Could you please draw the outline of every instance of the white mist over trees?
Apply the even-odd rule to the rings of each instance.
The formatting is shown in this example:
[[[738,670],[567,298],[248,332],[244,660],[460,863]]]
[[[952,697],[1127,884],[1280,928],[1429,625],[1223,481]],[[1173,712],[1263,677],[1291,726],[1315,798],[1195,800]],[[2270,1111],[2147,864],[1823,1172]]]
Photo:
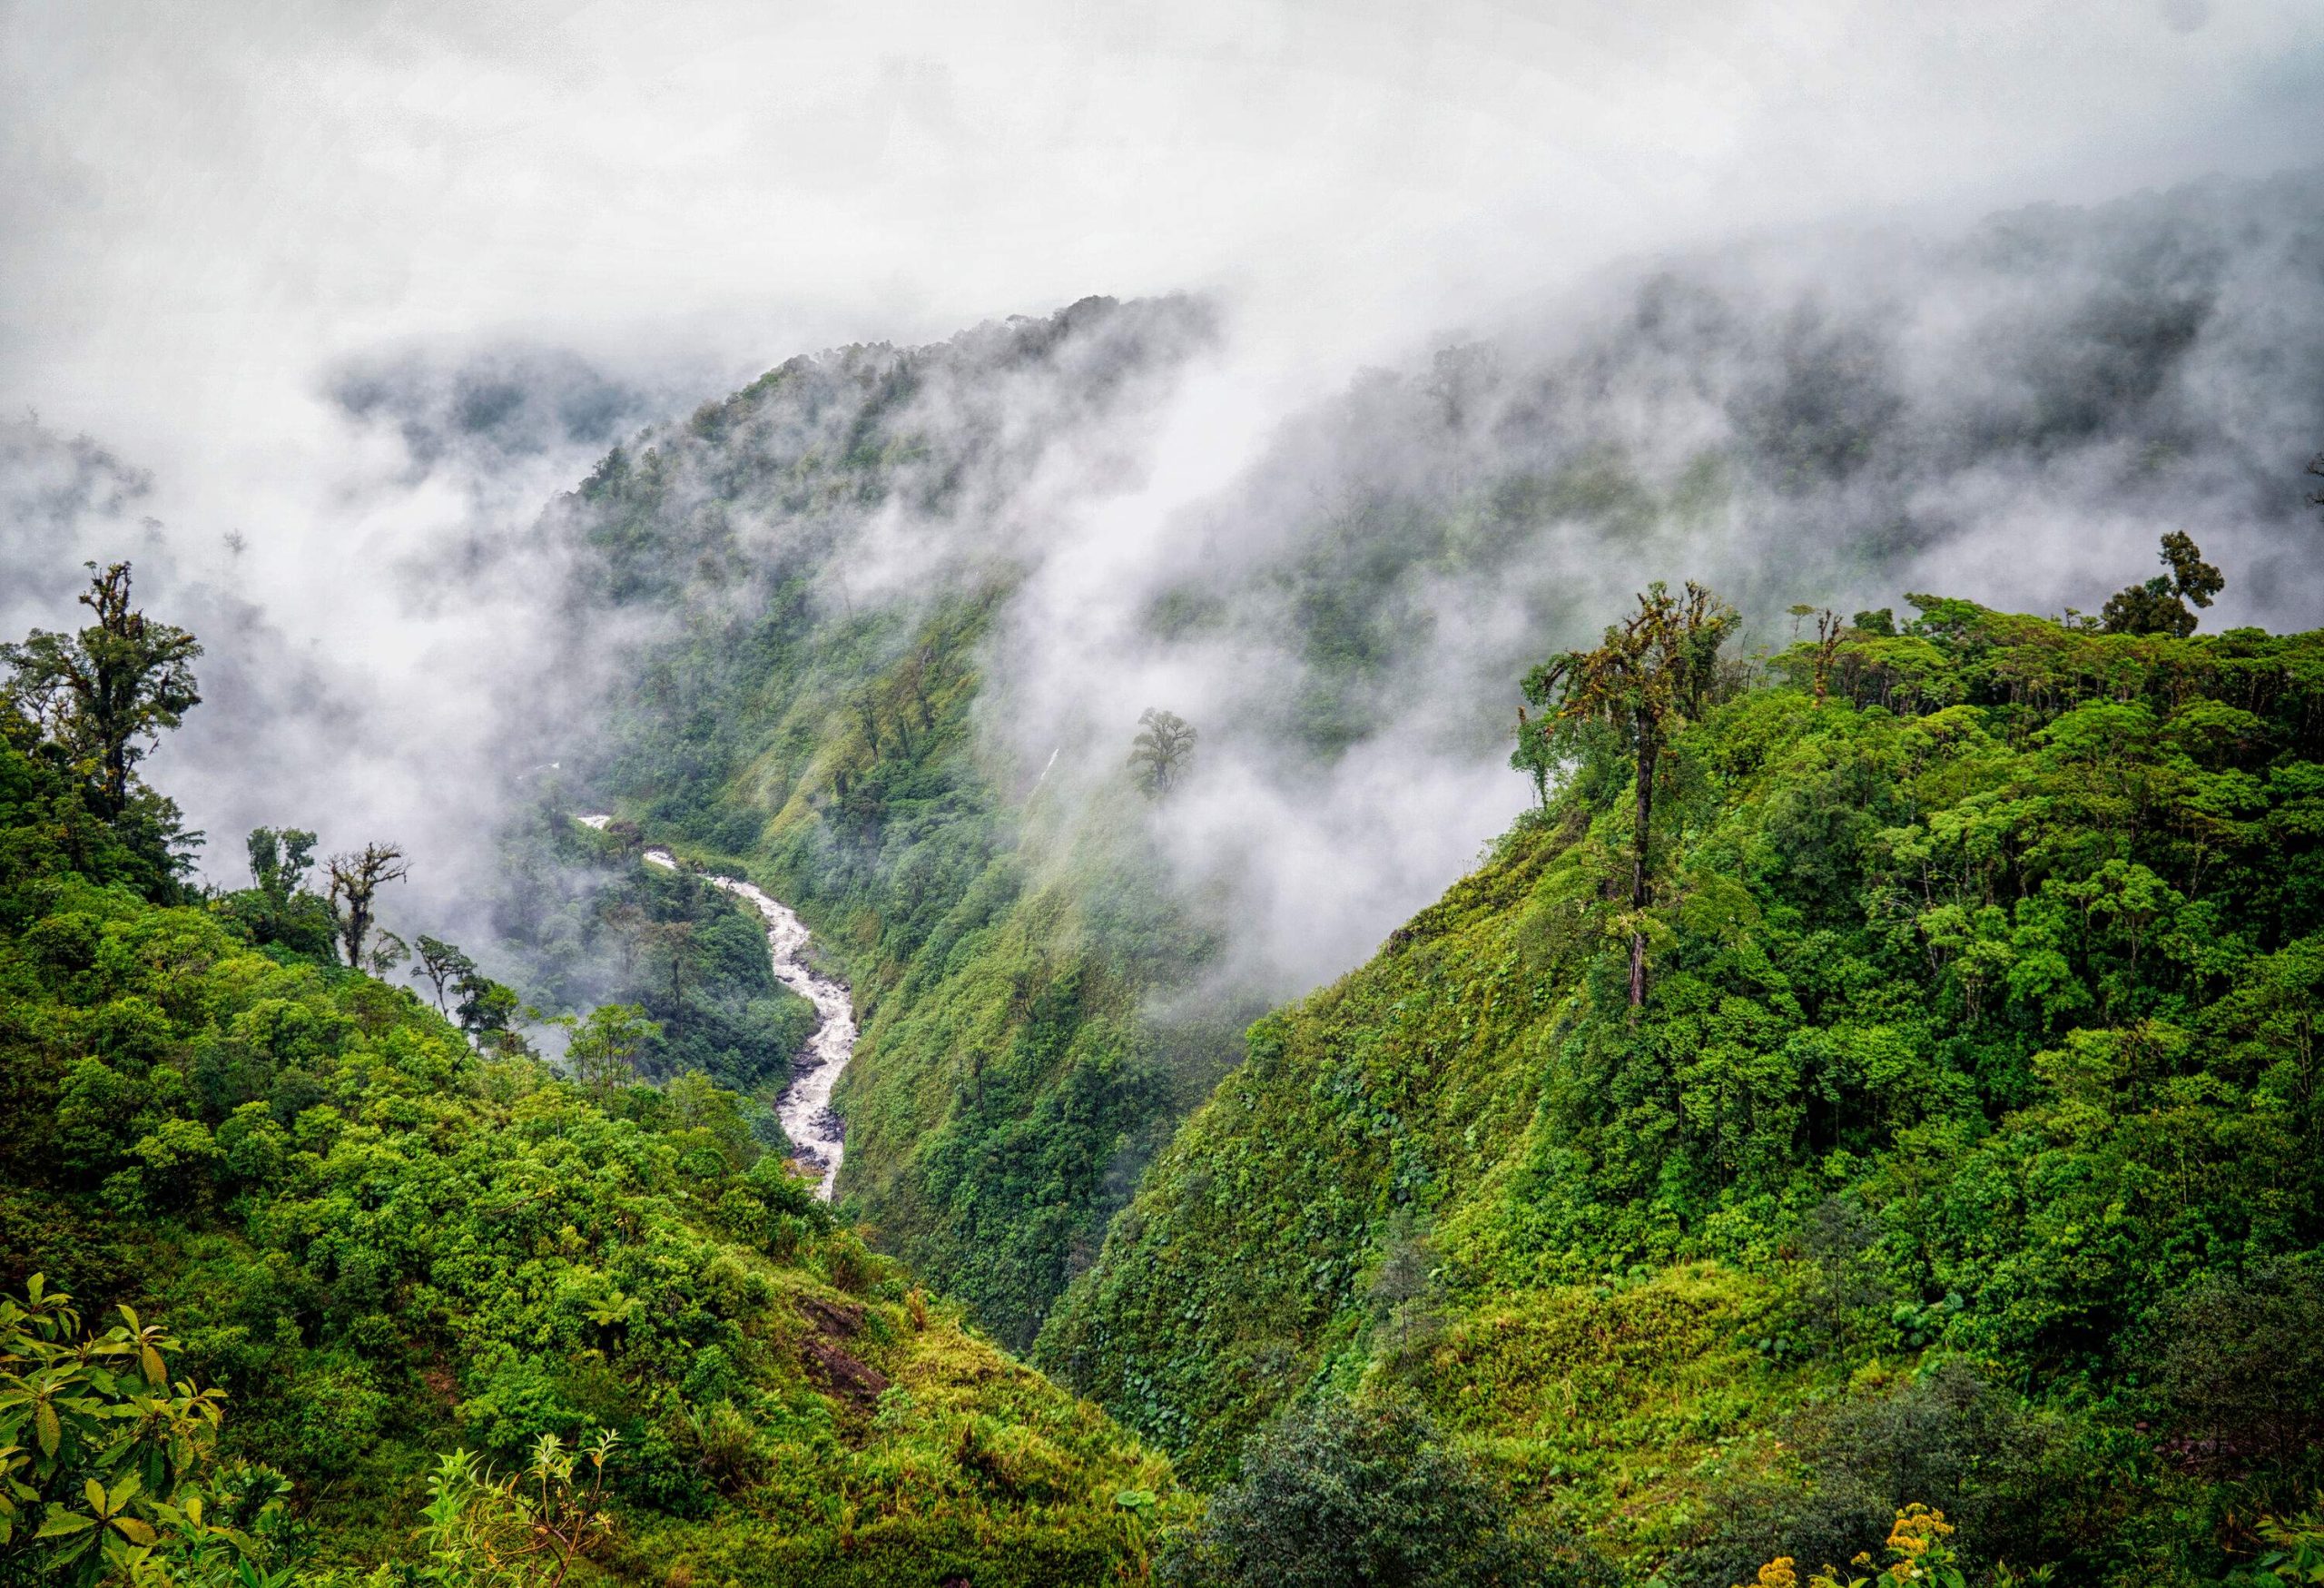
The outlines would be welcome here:
[[[1060,790],[1114,764],[1132,725],[1081,703],[1095,677],[1201,725],[1202,773],[1167,804],[1160,835],[1191,872],[1235,877],[1271,853],[1238,912],[1295,982],[1342,965],[1468,859],[1517,797],[1501,764],[1513,668],[1653,577],[1705,576],[1752,612],[1909,583],[2046,607],[2099,602],[2182,526],[2235,577],[2218,620],[2302,620],[2305,546],[2281,534],[2280,453],[2314,454],[2313,405],[2291,378],[2316,335],[2313,182],[2226,182],[2093,209],[2012,209],[2304,159],[2320,37],[2306,7],[2039,7],[1969,21],[1749,5],[1711,17],[1607,5],[1542,16],[1507,7],[1150,9],[1098,24],[1030,6],[973,21],[930,7],[870,7],[807,33],[766,13],[712,7],[675,29],[615,5],[572,15],[517,5],[493,25],[419,5],[359,25],[258,8],[228,20],[64,11],[21,17],[1,66],[29,136],[10,142],[0,398],[41,410],[0,445],[0,552],[11,633],[64,619],[82,559],[127,557],[209,646],[204,710],[162,755],[222,879],[251,825],[315,824],[330,850],[397,833],[413,854],[413,911],[485,952],[461,896],[517,781],[537,786],[602,678],[572,673],[645,637],[612,624],[596,656],[557,651],[558,540],[532,532],[540,507],[633,432],[815,347],[930,341],[1010,309],[1040,312],[1086,294],[1201,293],[1214,340],[1162,359],[1133,419],[1096,425],[1044,405],[1038,371],[990,396],[1001,449],[1029,464],[979,505],[888,503],[818,599],[873,606],[915,590],[965,546],[1016,559],[1022,576],[989,711],[993,743]],[[530,679],[521,722],[493,698]]]

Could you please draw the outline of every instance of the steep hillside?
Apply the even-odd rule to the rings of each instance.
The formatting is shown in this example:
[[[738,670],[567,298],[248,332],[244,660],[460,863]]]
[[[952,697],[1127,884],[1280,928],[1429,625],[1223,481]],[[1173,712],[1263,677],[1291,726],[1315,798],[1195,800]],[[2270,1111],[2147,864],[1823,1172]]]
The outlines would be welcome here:
[[[1089,1256],[1143,1159],[1231,1052],[1233,1024],[1157,1035],[1139,1015],[1144,991],[1184,975],[1208,947],[1171,903],[1132,820],[1094,823],[1020,809],[973,728],[993,615],[1014,587],[1010,482],[1139,397],[1202,324],[1183,304],[1118,307],[1096,300],[1055,317],[909,353],[871,349],[790,364],[732,399],[614,456],[558,515],[599,571],[596,598],[667,613],[674,569],[694,569],[683,617],[635,657],[639,687],[616,711],[587,774],[650,833],[700,861],[748,872],[802,912],[855,991],[863,1035],[837,1100],[851,1130],[840,1190],[894,1250],[1009,1343],[1029,1344],[1049,1301]],[[884,535],[904,538],[929,561],[899,588],[862,565]],[[1208,1042],[1204,1053],[1165,1072],[1157,1048]],[[875,516],[901,510],[906,527],[878,529]],[[512,922],[544,912],[515,899]]]
[[[134,1550],[162,1545],[141,1583],[330,1582],[389,1561],[369,1582],[548,1583],[492,1563],[491,1550],[539,1548],[518,1498],[448,1479],[438,1456],[461,1445],[500,1471],[614,1436],[578,1580],[822,1583],[942,1581],[1078,1584],[1143,1574],[1147,1523],[1175,1514],[1168,1468],[1097,1412],[1011,1360],[827,1212],[755,1136],[749,1102],[691,1069],[653,1086],[629,1074],[651,1034],[616,1019],[597,1068],[565,1074],[535,1059],[504,1020],[458,1029],[411,991],[333,962],[347,912],[270,863],[252,890],[202,898],[173,881],[148,791],[142,820],[113,820],[62,741],[21,714],[12,693],[0,723],[0,1360],[1,1580],[132,1580]],[[143,1346],[103,1336],[118,1302],[136,1307]],[[95,1352],[81,1351],[56,1291],[76,1297]],[[489,1010],[507,992],[471,977],[465,999]],[[225,1394],[222,1443],[198,1384]]]
[[[1874,1552],[1907,1503],[1944,1508],[1973,1556],[2079,1583],[2211,1582],[2259,1552],[2251,1518],[2296,1504],[2317,1478],[2324,1389],[2307,1309],[2324,1257],[2323,1108],[2313,1030],[2324,981],[2324,635],[2123,636],[1923,597],[1901,633],[1884,611],[1785,654],[1759,683],[1728,667],[1660,758],[1646,910],[1630,907],[1635,778],[1621,735],[1573,723],[1558,738],[1565,778],[1480,869],[1396,932],[1371,963],[1251,1029],[1248,1060],[1184,1126],[1045,1328],[1035,1356],[1212,1480],[1234,1473],[1244,1435],[1295,1402],[1408,1393],[1541,1508],[1582,1525],[1641,1578],[1725,1588],[1777,1555],[1830,1563]],[[1646,942],[1647,998],[1630,1007],[1632,934]]]

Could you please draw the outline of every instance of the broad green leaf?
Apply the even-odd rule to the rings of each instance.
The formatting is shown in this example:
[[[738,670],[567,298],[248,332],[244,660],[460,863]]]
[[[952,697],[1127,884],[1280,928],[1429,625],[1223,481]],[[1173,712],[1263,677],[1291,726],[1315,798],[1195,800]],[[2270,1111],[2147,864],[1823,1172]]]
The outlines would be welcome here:
[[[133,1517],[123,1515],[112,1518],[111,1524],[133,1543],[150,1547],[157,1541],[158,1535],[153,1528],[143,1522]]]
[[[98,1523],[93,1518],[54,1507],[35,1535],[39,1539],[65,1536],[81,1533],[96,1526]]]
[[[44,1401],[38,1407],[35,1419],[38,1444],[44,1455],[54,1456],[61,1441],[62,1434],[60,1422],[54,1407]]]

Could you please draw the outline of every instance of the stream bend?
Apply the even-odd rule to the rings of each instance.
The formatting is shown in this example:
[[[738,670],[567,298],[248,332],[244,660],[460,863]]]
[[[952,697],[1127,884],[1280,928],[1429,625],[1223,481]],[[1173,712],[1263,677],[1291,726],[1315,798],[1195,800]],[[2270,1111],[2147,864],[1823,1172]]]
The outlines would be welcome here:
[[[843,1157],[843,1126],[830,1106],[833,1087],[851,1059],[857,1034],[850,990],[842,983],[817,972],[803,958],[811,934],[793,911],[751,883],[700,873],[700,879],[747,902],[765,922],[772,968],[777,980],[814,1004],[821,1021],[795,1060],[793,1080],[778,1100],[777,1116],[799,1159],[812,1163],[818,1174],[817,1195],[828,1202],[832,1197],[836,1174]],[[684,869],[669,850],[651,846],[643,853],[645,862],[668,870]],[[576,816],[580,824],[602,831],[612,818],[605,814]]]

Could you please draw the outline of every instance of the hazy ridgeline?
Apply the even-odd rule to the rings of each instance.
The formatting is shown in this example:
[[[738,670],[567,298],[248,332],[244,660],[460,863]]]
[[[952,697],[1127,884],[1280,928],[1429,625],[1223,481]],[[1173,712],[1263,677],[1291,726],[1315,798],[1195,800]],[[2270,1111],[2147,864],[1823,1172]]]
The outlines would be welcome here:
[[[2150,562],[2160,532],[2190,528],[2236,577],[2213,624],[2303,622],[2321,597],[2299,469],[2324,430],[2324,399],[2307,373],[2324,354],[2324,180],[2210,184],[2085,211],[2019,211],[1955,237],[1805,236],[1631,271],[1515,330],[1453,343],[1294,416],[1234,412],[1235,330],[1188,304],[1084,312],[976,333],[920,354],[863,348],[793,365],[732,399],[625,445],[617,468],[657,469],[652,519],[587,530],[605,560],[581,576],[593,602],[742,614],[774,587],[799,587],[816,621],[902,613],[987,584],[1008,590],[980,655],[982,743],[1009,779],[1055,791],[1114,777],[1140,709],[1159,704],[1197,725],[1202,774],[1158,814],[1157,840],[1187,873],[1231,888],[1237,953],[1277,993],[1343,968],[1465,863],[1524,798],[1502,770],[1517,673],[1546,650],[1585,636],[1644,579],[1698,576],[1738,599],[1761,646],[1787,640],[1791,603],[1855,604],[1934,587],[2014,608],[2089,608]],[[1241,467],[1190,488],[1179,435],[1225,407],[1237,424]]]
[[[911,350],[869,345],[793,360],[732,397],[626,439],[508,555],[546,544],[570,573],[552,618],[556,664],[526,681],[507,718],[585,781],[704,853],[765,865],[851,972],[875,1017],[841,1100],[863,1139],[842,1183],[909,1256],[1023,1344],[1168,1127],[1235,1056],[1234,1032],[1258,1007],[1344,970],[1465,867],[1531,796],[1507,764],[1518,675],[1548,650],[1585,638],[1649,578],[1703,577],[1741,604],[1747,651],[1788,642],[1794,602],[1894,605],[1898,590],[1935,588],[2010,608],[2088,608],[2150,569],[2158,534],[2190,528],[2233,577],[2211,626],[2312,621],[2319,592],[2299,469],[2324,430],[2324,398],[2306,374],[2324,353],[2324,181],[2307,175],[2004,214],[1957,236],[1816,233],[1634,267],[1496,333],[1460,338],[1288,417],[1252,406],[1233,313],[1190,301],[1084,304]],[[1199,734],[1189,771],[1166,800],[1138,800],[1124,756],[1145,707],[1175,710]]]
[[[2324,179],[2304,174],[1998,215],[1959,234],[1807,232],[1631,264],[1512,323],[1448,339],[1287,413],[1235,304],[1095,301],[914,350],[866,345],[797,359],[683,419],[634,428],[704,375],[514,348],[444,360],[413,350],[340,364],[320,384],[375,458],[345,489],[426,528],[379,555],[368,627],[340,646],[287,640],[281,549],[184,536],[143,517],[151,482],[96,443],[11,423],[1,479],[9,624],[62,621],[84,557],[133,555],[143,590],[206,637],[205,705],[155,765],[212,840],[206,873],[238,883],[235,835],[253,824],[316,824],[330,846],[392,835],[419,861],[394,923],[451,935],[555,1008],[637,991],[604,874],[559,860],[554,813],[618,794],[664,834],[767,865],[872,1005],[909,983],[842,1097],[865,1140],[849,1177],[900,1242],[1014,1340],[1027,1341],[1169,1126],[1235,1058],[1238,1028],[1265,1005],[1345,970],[1461,872],[1531,796],[1507,766],[1517,676],[1547,651],[1587,636],[1646,579],[1699,577],[1739,601],[1747,649],[1786,642],[1794,602],[1893,605],[1896,590],[1935,587],[2012,608],[2090,607],[2149,568],[2157,534],[2189,528],[2232,577],[2211,624],[2312,622],[2319,591],[2299,467],[2324,434]],[[1167,800],[1138,799],[1124,756],[1147,706],[1194,724],[1194,757]],[[987,1059],[1015,1053],[1009,1085],[980,1080]]]
[[[12,421],[0,460],[1,614],[16,628],[66,617],[84,558],[123,554],[210,639],[209,705],[161,764],[231,883],[239,832],[286,821],[392,830],[419,855],[413,912],[482,942],[472,900],[511,787],[594,735],[601,704],[678,618],[736,611],[797,579],[812,618],[907,612],[992,577],[1009,589],[980,650],[980,741],[1002,789],[1076,790],[1114,774],[1142,708],[1175,709],[1201,733],[1201,775],[1157,814],[1153,836],[1178,873],[1230,900],[1231,962],[1273,995],[1343,969],[1462,866],[1524,797],[1500,768],[1521,665],[1583,634],[1645,577],[1703,576],[1743,602],[1761,644],[1786,637],[1783,607],[1935,587],[2033,610],[2092,606],[2147,563],[2158,531],[2188,527],[2234,577],[2216,622],[2305,622],[2318,601],[2298,471],[2324,427],[2317,388],[2324,185],[2304,174],[2000,215],[1960,235],[1804,233],[1628,266],[1512,325],[1482,327],[1288,414],[1249,370],[1261,329],[1189,303],[958,338],[939,360],[878,348],[810,361],[820,372],[622,443],[670,473],[654,515],[656,567],[603,543],[586,552],[540,500],[706,377],[699,368],[599,367],[556,350],[398,351],[339,365],[319,383],[376,459],[336,490],[357,508],[416,523],[419,536],[369,549],[369,603],[342,645],[290,642],[305,605],[276,547],[148,520],[152,481],[101,445]]]

